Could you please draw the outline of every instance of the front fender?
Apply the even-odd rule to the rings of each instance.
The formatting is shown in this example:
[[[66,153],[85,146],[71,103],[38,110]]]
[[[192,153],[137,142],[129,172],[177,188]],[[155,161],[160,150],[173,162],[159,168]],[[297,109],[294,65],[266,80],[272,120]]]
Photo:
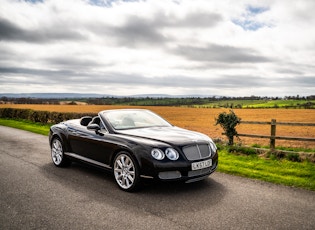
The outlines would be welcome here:
[[[68,140],[68,135],[66,130],[67,130],[66,126],[65,126],[61,124],[57,124],[50,127],[49,138],[49,140],[50,148],[52,143],[53,138],[58,137],[61,141],[63,145],[65,151],[71,152],[71,148],[69,143]]]

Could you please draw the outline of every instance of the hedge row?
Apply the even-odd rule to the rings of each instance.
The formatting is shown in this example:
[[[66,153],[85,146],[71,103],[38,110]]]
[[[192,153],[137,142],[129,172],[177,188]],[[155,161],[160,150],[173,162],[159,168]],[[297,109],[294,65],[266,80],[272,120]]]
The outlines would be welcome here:
[[[49,123],[50,124],[54,124],[59,123],[66,120],[80,118],[84,116],[95,116],[98,114],[92,113],[67,113],[55,112],[41,111],[37,111],[29,109],[24,109],[4,108],[0,108],[0,118],[17,119],[23,119],[28,120],[34,122],[39,122],[45,124]]]

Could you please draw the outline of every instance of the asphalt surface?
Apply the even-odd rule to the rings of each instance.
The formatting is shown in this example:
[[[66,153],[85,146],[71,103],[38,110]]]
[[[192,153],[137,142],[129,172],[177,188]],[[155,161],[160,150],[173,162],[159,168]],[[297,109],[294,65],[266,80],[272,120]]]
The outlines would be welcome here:
[[[50,158],[48,137],[6,127],[0,126],[0,205],[1,209],[0,218],[0,229],[151,229],[296,229],[315,229],[315,192],[282,186],[224,174],[216,172],[204,181],[190,184],[152,183],[146,183],[143,189],[136,193],[127,193],[118,189],[110,173],[79,164],[72,164],[69,168],[61,169],[54,166]]]

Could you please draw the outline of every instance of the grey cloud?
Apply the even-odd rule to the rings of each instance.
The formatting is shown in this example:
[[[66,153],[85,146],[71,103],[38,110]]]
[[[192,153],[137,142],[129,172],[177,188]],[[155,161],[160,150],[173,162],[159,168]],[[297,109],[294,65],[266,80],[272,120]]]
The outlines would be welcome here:
[[[44,85],[49,82],[51,84],[56,83],[63,85],[85,85],[112,86],[116,85],[133,86],[167,87],[194,88],[232,87],[243,88],[249,86],[261,86],[266,83],[263,79],[257,76],[256,77],[242,76],[227,76],[203,78],[180,76],[156,77],[145,77],[145,76],[111,72],[107,73],[85,73],[66,70],[58,70],[54,71],[41,69],[13,68],[14,67],[8,68],[0,67],[0,73],[4,73],[10,75],[10,81],[8,78],[0,80],[6,83],[11,82],[19,82],[14,80],[17,76],[21,75],[28,76],[28,82],[32,82],[35,84],[40,84]]]
[[[242,88],[248,85],[255,86],[260,86],[265,83],[261,78],[257,77],[253,78],[254,77],[242,76],[228,76],[212,77],[210,76],[207,78],[190,77],[184,76],[172,76],[170,77],[154,78],[147,82],[151,85],[155,85],[167,87],[171,86],[175,87],[192,88],[198,88],[229,87],[238,87]]]
[[[222,16],[218,14],[200,13],[192,13],[194,14],[189,14],[184,20],[179,23],[180,24],[184,26],[193,27],[211,27],[215,26],[220,22],[223,20]]]
[[[315,76],[293,76],[295,77],[290,77],[280,78],[274,79],[275,86],[279,85],[280,86],[282,85],[290,87],[314,87],[315,85]]]
[[[309,86],[315,86],[315,76],[305,76],[301,77],[297,77],[295,80],[299,82],[299,84]]]
[[[283,74],[299,75],[303,74],[303,72],[298,70],[296,70],[292,68],[280,68],[275,70],[277,71],[275,72]]]
[[[268,78],[262,78],[256,82],[261,82],[262,85],[265,85],[271,88],[272,87],[276,89],[283,88],[291,88],[298,87],[303,88],[314,87],[315,83],[315,76],[303,76],[295,75],[297,76],[287,77],[282,77],[272,78],[266,79]],[[245,85],[256,86],[250,81],[246,81]]]
[[[11,22],[5,19],[0,19],[0,40],[19,41],[23,41],[33,43],[44,43],[59,40],[84,40],[85,36],[81,33],[70,28],[65,27],[61,25],[54,25],[54,27],[33,29],[26,29],[22,28]]]
[[[200,28],[212,27],[216,25],[221,21],[222,21],[222,17],[218,14],[202,13],[193,13],[189,14],[184,18],[178,18],[173,15],[166,15],[165,13],[159,12],[154,15],[151,19],[139,17],[140,16],[130,16],[123,25],[114,27],[95,25],[93,25],[90,27],[95,29],[95,33],[102,33],[105,35],[109,35],[118,39],[120,45],[131,47],[138,46],[152,45],[156,44],[159,45],[163,45],[164,42],[173,40],[173,38],[164,36],[162,33],[162,29],[169,28],[171,29],[187,27]]]
[[[7,74],[11,74],[34,75],[32,76],[36,75],[47,76],[49,79],[49,76],[57,77],[63,75],[61,76],[68,75],[73,75],[74,73],[74,72],[66,70],[54,70],[36,69],[25,68],[11,67],[0,67],[0,73]]]
[[[72,27],[76,23],[60,22],[56,22],[50,26],[42,25],[38,28],[23,28],[12,22],[7,19],[0,18],[0,40],[17,41],[21,41],[33,43],[46,43],[63,40],[70,41],[75,41],[88,40],[88,37],[84,33],[84,31],[92,31],[98,36],[102,35],[112,37],[116,40],[119,45],[123,46],[134,47],[150,45],[163,45],[164,42],[169,41],[173,39],[162,34],[161,30],[165,28],[178,28],[189,27],[199,28],[212,27],[218,24],[223,18],[218,14],[213,14],[204,12],[200,13],[190,13],[183,18],[179,18],[173,15],[167,15],[163,12],[158,12],[150,19],[137,16],[130,16],[127,18],[125,23],[119,26],[110,26],[101,23],[93,24],[87,24],[82,27]]]
[[[147,44],[151,45],[160,43],[165,41],[166,39],[152,24],[144,19],[135,17],[128,21],[125,25],[118,27],[112,27],[108,32],[113,36],[119,40],[121,45],[128,46],[135,46],[140,45]]]
[[[20,38],[24,33],[23,30],[22,30],[15,25],[9,21],[2,19],[0,19],[0,40],[16,40]]]
[[[12,68],[6,68],[2,67],[0,70],[0,85],[13,85],[21,88],[30,85],[45,89],[51,89],[56,87],[56,89],[78,89],[101,92],[107,92],[126,93],[128,89],[147,88],[158,89],[163,90],[169,88],[181,90],[186,89],[192,90],[196,92],[201,91],[221,91],[234,89],[238,91],[248,92],[249,87],[257,91],[272,87],[274,87],[274,93],[282,89],[288,91],[293,88],[300,88],[300,90],[306,89],[311,90],[315,84],[315,76],[307,76],[298,78],[265,79],[259,76],[233,75],[211,76],[207,78],[200,78],[192,76],[149,77],[118,72],[107,72],[91,73],[87,71],[85,73],[66,70],[58,70],[54,71],[42,69]]]
[[[258,75],[254,76],[242,75],[223,75],[221,76],[209,76],[208,78],[204,78],[181,76],[174,76],[159,78],[145,78],[146,80],[145,84],[151,85],[155,85],[161,87],[170,87],[196,88],[215,88],[222,89],[227,88],[248,89],[249,87],[253,88],[272,87],[280,88],[299,87],[303,88],[306,87],[313,87],[315,84],[315,76],[304,76],[288,78],[275,78],[267,79],[263,77]],[[138,78],[138,83],[140,84],[142,78]]]
[[[268,82],[263,78],[259,76],[255,76],[237,75],[233,76],[229,75],[227,75],[223,76],[217,77],[213,79],[212,80],[217,87],[232,87],[239,88],[256,87],[260,87],[268,85]]]
[[[188,59],[196,61],[213,62],[239,63],[253,63],[270,62],[272,59],[259,55],[255,50],[248,48],[239,48],[230,46],[226,46],[211,44],[206,47],[183,46],[179,46],[175,49],[173,51],[176,55],[183,56]]]
[[[155,13],[153,21],[152,22],[153,25],[157,25],[159,27],[169,27],[173,28],[176,27],[180,28],[184,27],[203,28],[207,28],[216,26],[217,24],[223,20],[222,16],[220,14],[204,12],[199,12],[197,13],[193,12],[189,14],[185,15],[187,16],[183,18],[177,18],[176,16],[172,15],[167,15],[164,13],[160,12],[156,14]]]
[[[100,66],[104,67],[106,64],[100,63],[95,60],[92,59],[79,56],[74,56],[72,57],[57,57],[45,58],[43,61],[49,65],[52,66],[60,67],[61,68],[76,69],[80,69],[89,70],[89,68],[94,67],[100,67]],[[111,65],[112,64],[107,64],[107,65]]]

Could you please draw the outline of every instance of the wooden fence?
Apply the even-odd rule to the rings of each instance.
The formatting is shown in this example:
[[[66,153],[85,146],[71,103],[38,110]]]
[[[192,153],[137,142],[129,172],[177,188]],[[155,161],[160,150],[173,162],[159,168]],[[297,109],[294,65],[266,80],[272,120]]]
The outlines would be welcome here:
[[[266,135],[246,134],[238,134],[238,136],[250,137],[255,138],[266,138],[270,139],[270,149],[272,150],[276,149],[275,148],[276,139],[288,140],[303,141],[315,141],[315,138],[299,137],[280,136],[276,136],[276,127],[277,125],[296,126],[315,126],[315,123],[299,123],[281,122],[277,122],[276,119],[272,119],[271,122],[267,122],[247,121],[242,121],[239,123],[244,124],[252,124],[269,125],[271,126],[270,130],[270,136]]]

